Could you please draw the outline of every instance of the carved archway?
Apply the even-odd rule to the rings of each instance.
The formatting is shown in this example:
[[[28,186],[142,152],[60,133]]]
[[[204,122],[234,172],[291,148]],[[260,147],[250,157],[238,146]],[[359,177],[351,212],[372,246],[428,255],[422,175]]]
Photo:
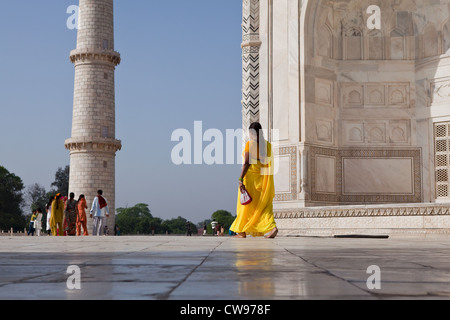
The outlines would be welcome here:
[[[438,190],[443,190],[442,183],[446,184],[449,192],[446,200],[450,200],[450,166],[446,165],[448,180],[442,181],[442,168],[435,167],[434,157],[441,159],[442,154],[435,154],[435,139],[442,140],[431,132],[436,124],[440,128],[450,123],[450,108],[444,109],[444,105],[450,105],[450,96],[444,93],[450,85],[449,68],[445,66],[450,64],[450,19],[447,7],[450,3],[436,3],[431,10],[427,4],[411,0],[393,1],[339,1],[305,0],[302,4],[299,33],[300,63],[300,113],[301,143],[312,144],[322,148],[353,149],[361,154],[369,154],[375,148],[384,148],[388,161],[401,150],[421,153],[419,171],[412,174],[410,182],[420,181],[411,188],[416,192],[402,198],[400,202],[434,201],[437,197],[437,179],[440,184]],[[380,30],[369,30],[366,24],[367,16],[364,10],[372,4],[379,5],[382,13],[382,26]],[[332,124],[333,145],[308,133],[316,130],[326,121]],[[333,199],[333,203],[339,203],[345,194],[345,185],[336,185],[336,196],[317,196],[315,200]],[[340,174],[345,170],[345,163],[336,162],[335,172],[337,181],[342,181]],[[314,190],[315,173],[309,172],[308,178]],[[380,199],[391,201],[395,198],[385,194]],[[309,168],[315,159],[309,158]]]

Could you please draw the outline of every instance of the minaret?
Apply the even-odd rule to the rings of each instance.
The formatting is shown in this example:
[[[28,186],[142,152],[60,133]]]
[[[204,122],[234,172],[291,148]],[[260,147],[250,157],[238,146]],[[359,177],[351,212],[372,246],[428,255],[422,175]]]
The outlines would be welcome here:
[[[248,139],[248,129],[251,123],[260,121],[260,63],[259,59],[261,44],[259,33],[260,25],[260,0],[243,0],[243,13],[242,30],[243,34],[242,43],[242,81],[242,114],[243,136],[243,147]]]
[[[122,148],[121,141],[115,139],[115,68],[121,61],[120,54],[114,50],[114,27],[113,0],[79,0],[79,20],[76,49],[70,52],[70,59],[75,67],[75,77],[72,128],[72,137],[65,142],[66,149],[70,150],[70,175],[69,192],[74,192],[77,199],[81,193],[86,196],[88,206],[88,230],[91,235],[93,220],[89,218],[89,212],[91,204],[99,189],[103,190],[103,194],[109,203],[110,216],[107,220],[108,229],[112,232],[115,222],[115,155]]]

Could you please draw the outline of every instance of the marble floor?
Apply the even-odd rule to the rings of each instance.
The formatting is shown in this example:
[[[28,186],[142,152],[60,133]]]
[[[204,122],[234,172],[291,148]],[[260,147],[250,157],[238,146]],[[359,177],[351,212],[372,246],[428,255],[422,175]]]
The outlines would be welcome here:
[[[80,299],[99,300],[260,300],[338,299],[450,299],[450,237],[432,238],[352,239],[289,237],[272,240],[261,238],[236,239],[227,237],[161,237],[83,237],[79,238],[57,237],[0,237],[0,300],[7,300],[76,300]],[[369,266],[377,266],[380,272],[372,274],[368,272]],[[368,279],[370,284],[379,283],[380,289],[368,287]],[[79,268],[73,274],[70,265]],[[72,288],[78,282],[80,289]]]

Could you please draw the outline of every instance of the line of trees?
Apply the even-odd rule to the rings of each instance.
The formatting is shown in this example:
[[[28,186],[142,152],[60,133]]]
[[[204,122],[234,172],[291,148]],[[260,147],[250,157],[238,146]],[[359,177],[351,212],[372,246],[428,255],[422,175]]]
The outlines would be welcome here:
[[[189,222],[192,234],[197,234],[199,228],[203,228],[206,224],[208,234],[212,234],[211,220],[214,219],[220,224],[225,226],[226,233],[236,217],[231,215],[228,211],[223,210],[219,210],[213,213],[211,218],[195,224],[180,216],[177,218],[166,220],[152,216],[148,204],[141,203],[132,207],[126,208],[117,208],[116,223],[119,226],[121,235],[154,234],[186,234]]]
[[[24,229],[27,225],[25,218],[22,214],[23,193],[24,185],[22,179],[14,174],[9,172],[6,168],[0,165],[0,228],[8,229],[12,227],[15,231]]]
[[[58,168],[55,174],[55,180],[51,185],[52,189],[48,191],[42,186],[37,183],[25,187],[21,178],[10,172],[4,167],[0,165],[0,230],[8,230],[12,228],[16,231],[21,231],[27,228],[31,215],[32,210],[40,208],[43,210],[43,227],[45,228],[46,218],[47,214],[45,208],[50,197],[53,197],[57,192],[66,195],[69,193],[69,181],[70,167]],[[157,217],[153,217],[149,208],[148,204],[141,203],[129,208],[117,208],[116,223],[119,227],[122,235],[151,234],[186,234],[188,223],[191,229],[191,233],[195,234],[206,225],[208,234],[212,234],[211,223],[213,219],[225,228],[226,233],[236,217],[226,210],[219,210],[213,213],[210,219],[199,222],[195,224],[180,216],[177,218],[166,220]]]
[[[48,191],[42,186],[36,183],[26,187],[21,178],[10,172],[4,167],[0,165],[0,230],[8,230],[12,227],[14,231],[22,231],[27,227],[32,211],[39,208],[43,210],[44,217],[42,221],[46,222],[46,213],[45,208],[49,198],[57,193],[68,195],[69,183],[69,166],[62,168],[58,168],[55,174],[55,180],[51,185],[52,189]],[[46,227],[44,222],[43,228]]]

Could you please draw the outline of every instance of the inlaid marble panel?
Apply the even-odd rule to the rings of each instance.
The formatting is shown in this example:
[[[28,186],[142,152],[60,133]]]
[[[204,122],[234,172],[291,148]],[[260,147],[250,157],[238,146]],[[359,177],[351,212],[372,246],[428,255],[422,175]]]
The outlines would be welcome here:
[[[344,108],[355,108],[359,107],[370,108],[378,107],[389,108],[399,108],[397,107],[405,108],[409,107],[410,101],[410,84],[397,82],[393,83],[380,83],[373,82],[369,83],[362,83],[357,84],[353,83],[340,83],[341,93],[341,103]]]
[[[343,158],[343,194],[349,195],[354,194],[413,194],[414,189],[413,164],[413,159],[409,158],[400,159],[378,158],[371,158],[367,159],[361,158]]]
[[[290,155],[280,155],[275,158],[277,165],[276,172],[274,176],[275,190],[277,194],[286,193],[291,193],[291,169],[290,162],[291,164],[291,159]]]
[[[335,171],[336,167],[336,160],[334,157],[324,156],[317,156],[316,161],[316,188],[317,192],[324,193],[336,193],[336,175]]]
[[[442,104],[449,103],[450,101],[450,78],[443,78],[441,79],[436,79],[431,82],[431,98],[433,104]]]
[[[297,158],[297,147],[293,146],[286,147],[282,147],[277,150],[273,153],[278,156],[280,160],[280,167],[275,169],[279,172],[274,177],[276,188],[276,193],[274,201],[288,201],[297,199]]]
[[[419,149],[386,150],[365,148],[353,149],[343,149],[313,147],[309,148],[309,165],[311,173],[311,201],[342,203],[387,203],[392,202],[404,203],[409,202],[413,203],[421,201],[422,195],[421,185],[422,181],[421,170],[421,153]],[[330,187],[333,180],[335,184],[335,188]],[[334,174],[334,179],[330,178]]]
[[[317,104],[319,104],[327,106],[333,106],[333,82],[328,80],[316,78],[315,85],[315,100]]]
[[[316,130],[317,140],[321,142],[333,143],[333,120],[319,119],[317,120],[316,121]]]

